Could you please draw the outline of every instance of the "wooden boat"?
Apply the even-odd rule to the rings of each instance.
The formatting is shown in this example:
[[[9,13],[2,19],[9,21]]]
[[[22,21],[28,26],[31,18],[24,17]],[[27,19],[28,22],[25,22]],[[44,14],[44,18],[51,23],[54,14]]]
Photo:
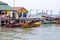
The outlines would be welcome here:
[[[5,27],[9,28],[13,28],[14,26],[14,24],[10,23],[11,24],[7,23],[6,22]]]
[[[20,24],[18,23],[13,24],[15,23],[7,23],[4,25],[8,28],[20,27]]]
[[[59,18],[54,18],[55,25],[56,24],[60,24],[60,22]]]
[[[23,28],[27,28],[34,27],[40,26],[41,22],[40,21],[38,22],[33,23],[29,24],[26,24],[26,22],[23,26],[22,24]]]
[[[5,26],[8,28],[20,27],[27,28],[35,27],[40,26],[40,24],[43,22],[39,21],[38,22],[30,23],[25,23],[23,22],[19,24],[20,23],[14,23],[16,24],[12,23],[7,23]]]
[[[33,23],[32,22],[30,23],[25,23],[21,26],[23,26],[23,28],[28,28],[40,26],[42,22],[40,21],[37,22],[37,21]]]
[[[59,24],[60,24],[60,21],[57,21],[54,23]]]
[[[60,24],[60,21],[58,20],[54,20],[55,24]]]
[[[22,20],[18,21],[18,20],[11,23],[8,23],[8,22],[4,25],[9,28],[20,27],[26,28],[29,27],[34,27],[41,26],[39,25],[43,22],[39,20],[34,20],[36,21],[32,20],[34,21],[30,20]]]
[[[11,20],[10,22],[6,22],[5,25],[8,29],[9,28],[20,27],[20,26],[19,22],[13,21]]]

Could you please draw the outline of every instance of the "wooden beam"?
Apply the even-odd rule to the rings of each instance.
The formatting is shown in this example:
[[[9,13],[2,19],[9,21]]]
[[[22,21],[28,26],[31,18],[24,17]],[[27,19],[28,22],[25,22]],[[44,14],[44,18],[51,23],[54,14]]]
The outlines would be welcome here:
[[[7,10],[5,10],[5,14],[7,14]]]

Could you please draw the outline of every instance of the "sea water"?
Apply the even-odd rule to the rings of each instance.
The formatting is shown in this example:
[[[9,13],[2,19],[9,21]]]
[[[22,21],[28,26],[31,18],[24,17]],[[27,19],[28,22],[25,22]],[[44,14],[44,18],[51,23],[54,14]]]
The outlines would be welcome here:
[[[0,40],[60,40],[60,25],[52,24],[43,24],[38,27],[30,28],[6,28],[0,27]]]

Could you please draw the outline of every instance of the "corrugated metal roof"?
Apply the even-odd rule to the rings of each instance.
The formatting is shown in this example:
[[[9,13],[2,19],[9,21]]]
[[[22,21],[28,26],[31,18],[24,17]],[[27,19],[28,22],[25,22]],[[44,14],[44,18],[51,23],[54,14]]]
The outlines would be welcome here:
[[[15,10],[7,4],[3,2],[0,1],[0,10]]]
[[[16,10],[18,11],[16,12],[24,12],[25,13],[29,11],[23,7],[12,7]]]
[[[13,8],[8,5],[0,5],[0,10],[15,10]]]
[[[24,7],[12,7],[16,10],[20,10]]]
[[[5,3],[1,1],[0,1],[0,5],[9,5]]]

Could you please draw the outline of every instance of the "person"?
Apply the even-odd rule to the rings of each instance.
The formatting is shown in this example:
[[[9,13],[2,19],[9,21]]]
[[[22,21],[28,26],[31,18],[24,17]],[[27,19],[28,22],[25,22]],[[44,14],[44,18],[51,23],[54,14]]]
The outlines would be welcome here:
[[[6,14],[2,13],[2,18],[7,18],[9,16]]]
[[[2,14],[2,18],[6,17],[5,16],[3,12]]]

